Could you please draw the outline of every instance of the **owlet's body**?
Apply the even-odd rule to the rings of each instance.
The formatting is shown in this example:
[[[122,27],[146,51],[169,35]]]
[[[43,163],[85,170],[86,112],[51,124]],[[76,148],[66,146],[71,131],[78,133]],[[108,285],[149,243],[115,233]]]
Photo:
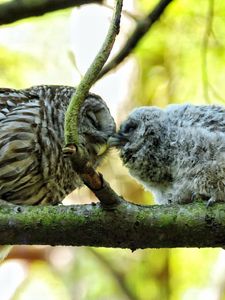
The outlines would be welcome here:
[[[64,143],[64,116],[72,95],[75,91],[73,87],[59,86],[39,86],[22,90],[0,89],[0,199],[16,204],[27,204],[31,205],[46,204],[56,204],[62,201],[65,196],[83,184],[78,174],[73,170],[70,160],[64,157],[62,150]],[[93,94],[89,94],[82,107],[79,118],[79,132],[81,145],[85,150],[88,159],[96,168],[106,153],[106,144],[108,139],[115,131],[115,123],[104,101],[98,96]]]
[[[196,196],[209,201],[208,204],[217,201],[225,201],[225,109],[218,106],[197,106],[186,104],[188,105],[172,105],[163,110],[155,107],[141,107],[134,110],[122,124],[118,133],[110,139],[110,144],[120,149],[120,155],[125,165],[129,170],[131,175],[134,177],[148,189],[152,191],[158,204],[175,203],[184,203],[193,201]]]

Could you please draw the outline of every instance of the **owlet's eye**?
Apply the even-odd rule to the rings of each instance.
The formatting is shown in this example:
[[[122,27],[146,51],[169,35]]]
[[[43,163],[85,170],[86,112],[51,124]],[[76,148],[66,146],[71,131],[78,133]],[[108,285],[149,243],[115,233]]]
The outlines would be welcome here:
[[[137,128],[137,124],[133,122],[130,122],[126,124],[123,131],[126,135],[127,134],[131,133]]]

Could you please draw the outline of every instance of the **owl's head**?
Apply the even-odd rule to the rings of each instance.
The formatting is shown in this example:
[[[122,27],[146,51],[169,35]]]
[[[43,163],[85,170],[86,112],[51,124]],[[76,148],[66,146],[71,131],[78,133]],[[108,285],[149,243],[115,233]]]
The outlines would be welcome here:
[[[116,129],[114,120],[106,104],[101,97],[94,94],[89,94],[85,100],[80,111],[79,122],[79,126],[80,142],[82,146],[86,149],[87,153],[92,161],[95,167],[108,151],[109,147],[108,139],[115,134]]]
[[[133,161],[140,157],[142,151],[144,147],[148,147],[150,149],[157,148],[162,138],[163,133],[165,126],[165,116],[164,111],[160,109],[155,107],[146,107],[137,108],[131,112],[127,119],[122,123],[117,133],[112,136],[109,140],[109,144],[119,149],[122,158],[124,163],[128,163],[130,160]]]

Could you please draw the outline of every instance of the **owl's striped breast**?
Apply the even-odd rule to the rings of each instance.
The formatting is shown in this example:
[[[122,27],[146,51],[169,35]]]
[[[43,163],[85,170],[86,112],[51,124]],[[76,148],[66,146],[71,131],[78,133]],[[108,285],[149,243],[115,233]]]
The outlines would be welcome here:
[[[66,194],[67,194],[81,184],[79,177],[72,169],[69,161],[65,160],[62,155],[64,110],[55,108],[54,103],[43,98],[43,100],[37,99],[18,105],[9,111],[3,110],[0,116],[0,198],[7,201],[20,204],[40,204],[49,203],[53,204],[62,201]]]

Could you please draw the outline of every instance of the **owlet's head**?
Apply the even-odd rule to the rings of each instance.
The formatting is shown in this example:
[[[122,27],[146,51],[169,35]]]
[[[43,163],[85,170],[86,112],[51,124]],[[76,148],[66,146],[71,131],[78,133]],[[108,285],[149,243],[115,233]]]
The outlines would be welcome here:
[[[117,133],[112,136],[109,140],[110,147],[115,147],[119,149],[121,157],[125,165],[129,167],[134,166],[136,160],[139,160],[141,156],[144,160],[144,155],[143,151],[148,147],[150,152],[157,147],[161,139],[161,135],[165,126],[164,113],[161,109],[154,107],[144,107],[140,107],[133,110],[125,121],[121,125]]]

